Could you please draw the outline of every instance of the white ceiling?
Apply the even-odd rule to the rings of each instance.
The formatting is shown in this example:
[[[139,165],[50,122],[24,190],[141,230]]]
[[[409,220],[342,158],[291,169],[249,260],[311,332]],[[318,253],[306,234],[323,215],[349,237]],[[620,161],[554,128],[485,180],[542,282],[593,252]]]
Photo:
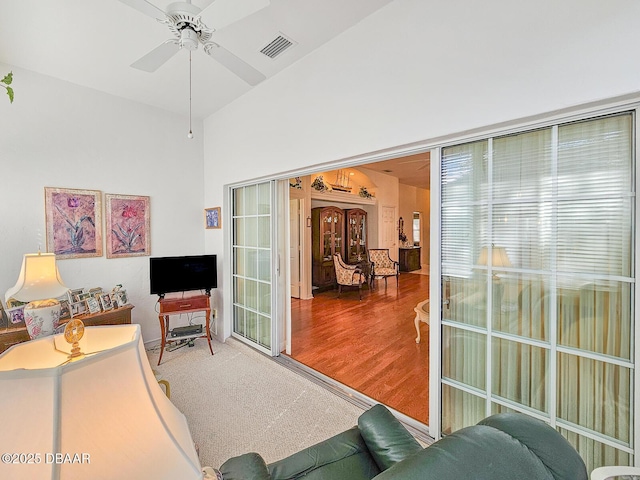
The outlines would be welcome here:
[[[187,51],[180,51],[152,74],[132,68],[131,64],[173,36],[165,25],[118,0],[0,0],[0,62],[5,63],[187,116],[189,112],[189,59]],[[212,39],[268,77],[265,81],[393,0],[270,0],[269,6],[215,32]],[[249,91],[252,87],[205,54],[201,45],[192,55],[192,117],[203,119]],[[429,189],[428,153],[367,165],[367,167],[399,178],[401,183]],[[280,33],[297,42],[274,60],[258,52]],[[193,4],[203,9],[203,21],[213,27],[215,19],[207,18],[207,9],[213,0],[192,0]],[[151,4],[166,11],[171,0],[150,0]],[[19,102],[20,79],[14,75],[14,89]],[[236,2],[252,2],[252,0],[216,0]]]
[[[401,185],[409,185],[428,190],[430,189],[430,153],[427,152],[363,165],[365,167],[392,176],[397,177]]]
[[[182,50],[152,74],[131,68],[130,64],[172,37],[167,27],[118,0],[1,0],[0,5],[0,61],[15,66],[184,115],[189,113],[189,68],[188,51]],[[212,39],[261,72],[269,79],[392,0],[271,0],[269,6],[215,32]],[[253,88],[230,72],[208,56],[201,47],[192,54],[192,105],[194,118],[205,118]],[[258,52],[280,33],[295,41],[295,45],[274,59]],[[166,11],[169,0],[151,0],[156,7]],[[193,4],[204,9],[212,0],[193,0]],[[13,81],[17,101],[19,97],[19,77]],[[205,9],[202,21],[215,23],[215,19],[207,19]]]

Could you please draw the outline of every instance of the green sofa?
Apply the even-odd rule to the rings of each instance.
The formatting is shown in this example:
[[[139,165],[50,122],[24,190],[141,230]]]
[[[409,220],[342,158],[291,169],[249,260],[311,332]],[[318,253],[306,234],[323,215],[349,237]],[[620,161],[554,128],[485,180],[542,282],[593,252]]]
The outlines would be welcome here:
[[[459,430],[424,449],[383,405],[376,405],[359,417],[357,426],[284,459],[267,465],[258,453],[250,453],[229,459],[219,468],[225,480],[291,480],[295,479],[316,480],[386,480],[390,479],[413,480],[452,480],[475,479],[500,480],[505,479],[587,480],[587,471],[581,458],[569,443],[555,430],[543,422],[525,415],[508,413],[491,416],[474,426]]]

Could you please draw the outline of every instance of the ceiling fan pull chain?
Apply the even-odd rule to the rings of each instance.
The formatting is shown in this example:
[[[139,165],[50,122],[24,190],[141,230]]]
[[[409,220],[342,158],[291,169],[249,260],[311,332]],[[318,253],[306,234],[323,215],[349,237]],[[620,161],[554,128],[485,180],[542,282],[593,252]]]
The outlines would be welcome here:
[[[189,50],[189,132],[187,136],[189,139],[193,139],[192,127],[191,123],[192,119],[192,67],[191,62],[192,54]]]

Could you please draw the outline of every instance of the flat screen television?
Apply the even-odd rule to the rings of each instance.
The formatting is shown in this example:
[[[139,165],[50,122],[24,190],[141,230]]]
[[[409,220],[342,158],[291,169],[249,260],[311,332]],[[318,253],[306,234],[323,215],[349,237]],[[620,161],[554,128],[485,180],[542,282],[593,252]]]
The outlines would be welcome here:
[[[150,293],[163,297],[166,293],[199,290],[205,290],[208,295],[211,289],[217,288],[217,263],[216,255],[201,255],[196,256],[156,257],[150,258]]]

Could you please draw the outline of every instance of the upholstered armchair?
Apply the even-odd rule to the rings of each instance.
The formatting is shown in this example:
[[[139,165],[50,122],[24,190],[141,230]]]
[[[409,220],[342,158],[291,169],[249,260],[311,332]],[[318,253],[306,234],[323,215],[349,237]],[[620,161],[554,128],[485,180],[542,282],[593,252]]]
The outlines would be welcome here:
[[[343,261],[340,253],[336,253],[333,257],[337,283],[338,283],[338,296],[339,298],[343,286],[358,287],[360,300],[362,297],[362,286],[366,281],[366,277],[362,272],[359,266],[355,265],[348,265]]]
[[[247,453],[227,460],[220,468],[224,480],[292,480],[296,479],[367,480],[444,480],[477,479],[508,480],[516,479],[575,480],[588,480],[585,464],[576,451],[560,433],[542,421],[520,413],[504,413],[491,416],[476,425],[458,430],[424,449],[387,408],[379,404],[362,414],[354,427],[269,465],[258,453]],[[592,476],[592,480],[604,478]]]
[[[371,264],[371,283],[373,284],[375,278],[384,278],[385,282],[385,288],[387,285],[387,277],[394,276],[396,277],[397,287],[399,283],[399,263],[391,259],[389,253],[389,249],[369,249],[368,253],[369,255],[369,260]]]

